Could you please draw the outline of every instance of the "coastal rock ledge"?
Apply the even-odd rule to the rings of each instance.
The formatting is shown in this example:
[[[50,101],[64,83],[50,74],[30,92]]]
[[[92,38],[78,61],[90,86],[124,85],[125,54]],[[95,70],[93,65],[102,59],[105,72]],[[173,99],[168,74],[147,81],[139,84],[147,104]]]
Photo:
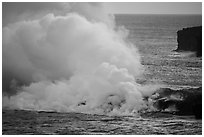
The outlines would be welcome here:
[[[201,57],[202,55],[202,26],[195,26],[197,27],[184,28],[181,30],[177,31],[177,35],[178,49],[177,47],[176,51],[195,51],[197,56],[197,57]]]

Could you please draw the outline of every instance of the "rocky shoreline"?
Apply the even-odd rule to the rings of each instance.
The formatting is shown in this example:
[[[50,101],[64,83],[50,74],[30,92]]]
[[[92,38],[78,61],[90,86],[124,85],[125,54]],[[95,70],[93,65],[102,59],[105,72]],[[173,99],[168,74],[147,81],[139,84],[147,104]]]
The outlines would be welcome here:
[[[194,27],[184,28],[181,30],[177,31],[177,36],[178,48],[174,51],[179,51],[177,52],[184,51],[191,51],[196,52],[197,57],[201,57],[202,55],[202,26],[198,26]]]
[[[155,97],[155,108],[156,106],[158,110],[163,111],[169,108],[175,107],[174,108],[175,111],[174,114],[179,115],[194,115],[196,119],[202,119],[202,87],[198,87],[200,88],[189,88],[177,90],[175,90],[168,88],[161,88],[158,92],[157,90],[158,95],[156,99]]]
[[[51,134],[82,135],[118,135],[116,134],[125,135],[141,135],[164,134],[173,134],[180,135],[178,134],[190,135],[188,134],[195,135],[194,134],[198,135],[202,134],[202,87],[199,88],[191,88],[185,89],[175,90],[168,88],[162,88],[157,91],[152,95],[158,94],[154,101],[155,101],[154,106],[158,109],[155,111],[145,111],[135,115],[128,116],[115,116],[105,115],[89,114],[70,112],[65,113],[59,112],[34,111],[24,110],[20,110],[2,109],[2,135],[18,135],[33,134],[37,135],[42,134]],[[177,109],[168,111],[173,105]]]

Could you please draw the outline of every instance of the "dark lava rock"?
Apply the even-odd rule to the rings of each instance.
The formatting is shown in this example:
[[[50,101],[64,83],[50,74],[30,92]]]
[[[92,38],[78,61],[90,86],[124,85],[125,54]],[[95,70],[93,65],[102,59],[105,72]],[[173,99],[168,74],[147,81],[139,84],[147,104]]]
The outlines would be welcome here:
[[[193,115],[198,119],[202,119],[202,87],[198,87],[200,88],[193,88],[177,90],[173,90],[168,88],[161,89],[160,94],[156,102],[156,107],[160,110],[164,110],[170,107],[171,106],[175,106],[177,110],[178,111],[174,114],[181,115]]]
[[[177,47],[176,51],[195,51],[198,57],[202,56],[202,26],[196,26],[198,27],[184,28],[181,30],[177,31],[177,35],[178,49]]]

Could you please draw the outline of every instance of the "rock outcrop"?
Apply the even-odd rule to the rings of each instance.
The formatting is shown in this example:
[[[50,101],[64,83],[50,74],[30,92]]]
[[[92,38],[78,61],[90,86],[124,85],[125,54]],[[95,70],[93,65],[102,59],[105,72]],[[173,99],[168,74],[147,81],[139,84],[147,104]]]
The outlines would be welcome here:
[[[177,31],[177,35],[178,49],[177,47],[176,51],[195,51],[197,56],[199,57],[202,56],[202,26],[196,26],[198,27],[184,28],[181,30]]]
[[[171,106],[175,107],[176,111],[175,114],[180,115],[194,115],[196,119],[202,119],[202,87],[198,87],[200,88],[193,88],[185,89],[175,90],[168,88],[166,88],[160,89],[159,94],[155,100],[155,102],[154,106],[159,110],[164,110],[170,108]]]

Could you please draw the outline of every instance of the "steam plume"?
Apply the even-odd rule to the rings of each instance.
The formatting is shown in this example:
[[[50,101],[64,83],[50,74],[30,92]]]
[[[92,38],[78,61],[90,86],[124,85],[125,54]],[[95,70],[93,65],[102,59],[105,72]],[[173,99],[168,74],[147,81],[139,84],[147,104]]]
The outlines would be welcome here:
[[[113,18],[105,14],[100,10],[99,15],[89,11],[90,7],[94,10],[97,5],[90,5],[86,3],[77,5],[71,4],[70,13],[63,15],[55,15],[51,13],[36,19],[24,20],[6,25],[3,29],[3,46],[2,50],[3,60],[3,89],[6,94],[16,91],[14,95],[7,96],[3,96],[3,107],[22,109],[56,111],[68,112],[71,111],[101,113],[128,113],[137,112],[144,104],[143,97],[147,92],[143,93],[144,87],[135,82],[137,78],[141,77],[143,70],[138,52],[134,45],[127,41],[127,30],[116,27]]]

